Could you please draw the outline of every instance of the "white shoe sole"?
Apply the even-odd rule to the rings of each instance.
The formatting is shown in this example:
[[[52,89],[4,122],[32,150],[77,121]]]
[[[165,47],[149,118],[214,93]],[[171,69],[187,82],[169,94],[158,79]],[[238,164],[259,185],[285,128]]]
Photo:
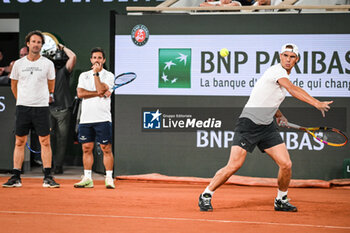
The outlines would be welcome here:
[[[16,184],[14,185],[9,186],[7,185],[2,185],[2,187],[7,188],[17,188],[22,187],[22,184]]]
[[[59,188],[60,186],[61,185],[51,186],[48,184],[43,184],[43,187],[46,188]]]

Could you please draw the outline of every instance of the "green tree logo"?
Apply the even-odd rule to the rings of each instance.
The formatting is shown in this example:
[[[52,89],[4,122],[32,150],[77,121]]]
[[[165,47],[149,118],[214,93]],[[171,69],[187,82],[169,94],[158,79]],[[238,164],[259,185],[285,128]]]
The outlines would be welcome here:
[[[159,88],[191,88],[191,49],[159,49]]]

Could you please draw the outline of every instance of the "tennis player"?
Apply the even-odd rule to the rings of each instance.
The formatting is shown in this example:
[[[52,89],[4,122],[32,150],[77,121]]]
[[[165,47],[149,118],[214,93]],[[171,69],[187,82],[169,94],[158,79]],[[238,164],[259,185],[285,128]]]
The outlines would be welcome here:
[[[26,36],[25,41],[29,51],[28,55],[16,61],[13,66],[10,77],[11,79],[11,88],[16,100],[16,127],[15,131],[16,137],[16,141],[14,151],[14,162],[13,175],[2,187],[22,187],[20,175],[24,157],[24,150],[29,130],[33,127],[38,135],[41,147],[41,154],[43,163],[44,173],[43,187],[56,188],[60,186],[51,175],[51,169],[52,155],[50,143],[49,108],[49,102],[52,102],[55,83],[55,71],[53,62],[39,54],[44,43],[44,35],[39,31],[32,31]]]
[[[330,109],[330,104],[334,101],[327,101],[321,102],[307,94],[303,89],[297,86],[293,85],[289,79],[289,75],[292,69],[299,59],[299,53],[296,45],[289,43],[282,46],[280,54],[280,63],[270,67],[257,82],[236,124],[234,137],[229,160],[226,166],[219,170],[199,198],[199,206],[201,211],[212,211],[211,199],[215,191],[231,177],[242,166],[248,152],[251,153],[256,146],[263,152],[266,152],[275,162],[279,166],[278,179],[278,187],[277,196],[274,202],[274,209],[277,211],[287,211],[296,212],[297,208],[290,203],[287,197],[289,182],[290,184],[292,163],[285,144],[282,139],[273,120],[274,116],[278,124],[284,125],[288,122],[286,118],[278,108],[286,96],[287,91],[294,97],[315,107],[322,112],[325,117],[325,112]]]
[[[111,104],[111,89],[114,84],[114,75],[110,72],[104,69],[103,66],[106,61],[103,49],[99,48],[94,48],[91,52],[91,56],[90,61],[92,64],[91,70],[81,73],[78,83],[77,90],[78,97],[82,99],[82,108],[79,126],[78,129],[78,138],[80,143],[82,143],[83,155],[84,176],[80,182],[74,184],[74,188],[90,188],[94,187],[92,178],[93,152],[95,141],[100,144],[100,146],[103,152],[103,159],[106,172],[105,184],[106,188],[114,189],[115,187],[113,177],[113,167],[114,161],[111,144],[112,142],[112,133]]]

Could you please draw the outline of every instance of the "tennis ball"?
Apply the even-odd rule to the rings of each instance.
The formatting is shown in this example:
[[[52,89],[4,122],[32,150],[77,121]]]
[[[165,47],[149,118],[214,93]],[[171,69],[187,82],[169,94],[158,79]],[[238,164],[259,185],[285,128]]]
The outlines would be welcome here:
[[[224,48],[223,47],[220,51],[220,55],[223,57],[224,57],[228,56],[229,52],[228,49]]]

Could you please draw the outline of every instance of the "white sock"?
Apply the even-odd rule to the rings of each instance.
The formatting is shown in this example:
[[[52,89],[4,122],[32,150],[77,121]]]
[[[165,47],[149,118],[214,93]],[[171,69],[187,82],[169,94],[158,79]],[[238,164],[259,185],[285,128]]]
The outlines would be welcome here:
[[[106,173],[106,177],[112,178],[113,172],[113,170],[107,170]]]
[[[279,190],[278,188],[277,200],[278,199],[282,200],[283,197],[287,195],[288,191],[288,190],[284,192]]]
[[[84,177],[91,179],[92,179],[92,170],[84,170]]]
[[[208,185],[202,194],[208,193],[209,194],[212,196],[213,196],[214,192],[215,191],[211,191],[208,187]]]

